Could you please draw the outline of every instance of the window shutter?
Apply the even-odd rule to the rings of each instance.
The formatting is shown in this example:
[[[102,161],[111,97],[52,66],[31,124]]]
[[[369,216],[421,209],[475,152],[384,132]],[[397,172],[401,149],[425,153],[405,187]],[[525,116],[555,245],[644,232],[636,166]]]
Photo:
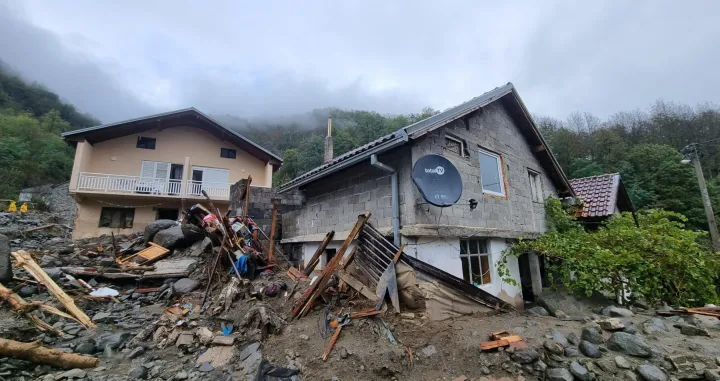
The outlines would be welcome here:
[[[155,175],[155,162],[151,161],[142,161],[142,164],[141,173],[140,177],[144,179],[150,179],[154,177]]]
[[[157,179],[167,179],[169,178],[170,168],[170,163],[162,162],[157,162],[155,163],[156,167],[154,177]]]

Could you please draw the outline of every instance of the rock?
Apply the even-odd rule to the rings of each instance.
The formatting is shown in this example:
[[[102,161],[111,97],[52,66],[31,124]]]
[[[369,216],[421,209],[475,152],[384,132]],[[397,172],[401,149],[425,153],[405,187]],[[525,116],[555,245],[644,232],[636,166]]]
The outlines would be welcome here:
[[[631,370],[626,370],[623,375],[624,375],[624,379],[630,381],[637,381],[638,379],[637,375]]]
[[[195,341],[194,336],[192,333],[188,332],[184,332],[179,335],[176,340],[175,345],[177,348],[191,346]]]
[[[603,344],[603,339],[601,331],[597,327],[591,326],[587,326],[582,329],[581,338],[583,340],[595,344]]]
[[[602,329],[609,331],[614,331],[623,329],[625,326],[621,321],[620,319],[616,318],[609,318],[597,322]]]
[[[710,335],[708,331],[704,328],[699,327],[691,325],[682,325],[680,328],[680,332],[685,335],[690,336],[705,336],[709,337]]]
[[[559,319],[564,320],[570,319],[570,317],[564,312],[560,310],[556,310],[554,316]]]
[[[574,345],[578,345],[581,340],[580,339],[575,332],[570,332],[566,337],[568,342]]]
[[[157,232],[152,241],[157,244],[171,250],[181,247],[185,245],[184,236],[182,230],[180,226],[174,226]]]
[[[642,323],[642,330],[644,334],[649,335],[659,333],[669,333],[670,329],[662,318],[652,318]]]
[[[87,373],[87,372],[81,369],[76,368],[64,372],[55,377],[55,380],[66,379],[82,379],[86,377]]]
[[[240,352],[239,357],[240,360],[244,360],[254,353],[258,351],[260,347],[260,343],[258,342],[253,342],[248,345]]]
[[[579,346],[579,348],[580,352],[587,357],[592,358],[600,358],[602,355],[600,350],[597,345],[594,344],[588,341],[582,340]]]
[[[101,323],[110,321],[111,315],[110,313],[103,312],[99,312],[94,315],[92,319],[94,322],[98,322]]]
[[[525,314],[529,316],[548,316],[550,315],[548,311],[544,308],[541,306],[535,306],[525,311]]]
[[[610,307],[609,312],[609,316],[614,317],[633,317],[634,313],[631,311],[625,308],[615,307]]]
[[[574,347],[567,347],[564,349],[564,353],[566,357],[576,357],[580,356],[580,353],[578,349]]]
[[[190,245],[203,240],[205,237],[205,232],[197,226],[190,224],[182,224],[180,227],[184,237],[184,245]]]
[[[94,341],[90,340],[91,341],[86,341],[81,343],[77,345],[74,349],[75,352],[81,354],[91,355],[96,353],[96,345]]]
[[[168,220],[160,219],[162,220],[157,220],[149,223],[146,227],[144,231],[144,235],[143,236],[145,245],[152,241],[155,236],[159,231],[167,229],[177,225],[177,222],[173,220]]]
[[[573,361],[569,367],[570,372],[577,380],[584,381],[591,381],[593,378],[592,374],[589,373],[587,369],[576,361]]]
[[[637,357],[650,357],[652,354],[651,347],[638,336],[623,332],[614,332],[611,336],[607,343],[609,349],[622,352]]]
[[[196,363],[200,364],[208,362],[215,367],[220,367],[225,366],[233,362],[235,355],[236,357],[237,351],[234,346],[216,346],[208,349],[197,358]],[[254,353],[259,354],[259,351]]]
[[[340,348],[339,353],[341,359],[346,359],[349,355],[347,349],[345,347],[341,347],[343,348]]]
[[[706,380],[711,381],[720,381],[720,369],[706,369],[704,372],[704,376]]]
[[[564,353],[564,349],[562,345],[553,340],[544,340],[543,345],[544,349],[548,352],[556,354],[561,355]]]
[[[304,334],[302,334],[298,336],[298,338],[305,341],[309,340],[309,336]]]
[[[172,289],[172,295],[182,295],[194,291],[199,286],[199,282],[193,279],[189,278],[182,278],[173,284]]]
[[[404,313],[400,313],[400,318],[403,319],[407,320],[411,320],[415,319],[415,313],[410,312],[406,312]]]
[[[130,332],[107,333],[107,332],[100,335],[95,338],[96,348],[96,352],[103,352],[107,346],[115,351],[122,344],[130,337]]]
[[[28,285],[22,287],[21,288],[18,292],[18,295],[22,297],[29,297],[36,294],[38,290],[36,286]]]
[[[141,365],[136,365],[131,368],[128,374],[129,377],[133,379],[145,379],[148,373],[148,369],[145,367]]]
[[[654,365],[650,364],[643,364],[637,367],[637,371],[640,376],[646,381],[667,381],[668,377],[661,369]]]
[[[422,353],[427,357],[429,357],[433,355],[437,352],[435,347],[433,345],[429,345],[421,349]]]
[[[563,368],[548,368],[546,371],[546,380],[551,381],[573,381],[574,379],[573,375],[567,369]]]
[[[211,343],[213,345],[225,345],[229,346],[234,344],[236,337],[235,335],[231,335],[225,336],[219,335],[213,337]]]
[[[145,352],[145,348],[141,346],[138,346],[130,352],[127,356],[130,359],[134,359],[144,354]]]
[[[199,366],[198,370],[205,373],[213,371],[215,368],[213,365],[208,362],[204,362]]]
[[[553,330],[552,333],[552,339],[559,344],[564,347],[568,347],[570,344],[568,340],[561,332]]]
[[[512,356],[512,360],[520,364],[528,364],[533,362],[539,358],[538,352],[531,348],[527,348],[516,352]]]
[[[173,380],[185,380],[189,377],[188,376],[187,372],[183,371],[180,371],[173,376]]]
[[[541,360],[537,360],[533,365],[533,369],[541,373],[544,373],[547,368],[547,365]],[[489,374],[491,373],[487,373],[485,374]]]
[[[5,283],[11,281],[13,277],[12,266],[11,264],[9,240],[7,236],[0,234],[0,282]]]
[[[206,327],[200,327],[196,332],[196,334],[202,344],[206,344],[210,343],[213,339],[213,332],[209,329]]]
[[[617,367],[621,369],[631,369],[632,365],[628,362],[628,360],[621,356],[616,356],[614,360]]]

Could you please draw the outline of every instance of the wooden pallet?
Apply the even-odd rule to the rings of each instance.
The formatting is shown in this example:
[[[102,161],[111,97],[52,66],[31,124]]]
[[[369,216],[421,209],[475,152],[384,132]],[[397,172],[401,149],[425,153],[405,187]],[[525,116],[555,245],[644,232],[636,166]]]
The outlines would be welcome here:
[[[141,261],[133,261],[139,265],[148,264],[163,258],[164,257],[169,254],[169,250],[159,245],[152,242],[148,242],[151,246],[135,254],[125,258],[117,259],[117,263],[121,264],[125,264],[134,258],[138,257]]]

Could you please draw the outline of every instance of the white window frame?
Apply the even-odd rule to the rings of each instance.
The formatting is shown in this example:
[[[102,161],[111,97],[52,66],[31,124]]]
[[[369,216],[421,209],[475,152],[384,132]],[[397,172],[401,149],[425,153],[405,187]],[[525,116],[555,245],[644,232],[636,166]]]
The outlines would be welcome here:
[[[480,248],[484,245],[485,251],[489,251],[489,246],[490,242],[486,239],[460,239],[461,252],[459,255],[460,261],[467,261],[468,270],[470,271],[471,284],[473,284],[472,279],[473,275],[478,275],[480,280],[477,284],[481,286],[491,284],[495,278],[492,272],[493,265],[491,253],[485,252],[481,252]],[[477,274],[473,274],[472,269],[472,257],[477,257],[480,270],[482,273],[482,261],[481,257],[486,257],[488,265],[486,272],[490,277],[490,281],[485,284],[483,277],[485,273]],[[470,253],[470,241],[477,241],[478,253]],[[462,248],[465,243],[465,253],[462,253]],[[463,280],[465,276],[463,271]]]
[[[479,155],[485,154],[485,155],[493,157],[496,159],[497,167],[498,172],[500,181],[500,187],[501,191],[497,192],[490,190],[485,189],[483,185],[482,176],[482,168],[480,175],[480,183],[483,190],[483,193],[502,197],[506,197],[505,180],[503,168],[502,157],[498,154],[478,147]],[[478,158],[478,164],[481,169],[480,160],[480,156]]]
[[[460,147],[460,151],[459,155],[462,157],[465,157],[465,149],[464,142],[461,140],[457,138],[447,135],[445,135],[445,139],[454,141],[458,143]],[[449,151],[450,152],[454,153],[455,152]]]
[[[540,173],[534,170],[528,168],[527,170],[530,187],[531,194],[531,198],[533,202],[543,202],[542,183]]]

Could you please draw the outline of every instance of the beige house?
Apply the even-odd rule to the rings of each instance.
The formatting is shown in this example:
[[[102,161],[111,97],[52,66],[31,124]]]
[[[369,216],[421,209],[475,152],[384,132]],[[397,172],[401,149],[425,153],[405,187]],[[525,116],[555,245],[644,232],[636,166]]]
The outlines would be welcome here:
[[[251,175],[253,187],[272,187],[272,173],[283,164],[280,158],[234,131],[228,129],[194,108],[181,110],[62,133],[62,137],[77,148],[69,188],[78,205],[78,214],[73,235],[74,239],[113,233],[126,234],[143,230],[148,223],[157,219],[176,219],[181,216],[180,211],[203,199],[202,191],[206,192],[222,213],[229,207],[230,185]]]

